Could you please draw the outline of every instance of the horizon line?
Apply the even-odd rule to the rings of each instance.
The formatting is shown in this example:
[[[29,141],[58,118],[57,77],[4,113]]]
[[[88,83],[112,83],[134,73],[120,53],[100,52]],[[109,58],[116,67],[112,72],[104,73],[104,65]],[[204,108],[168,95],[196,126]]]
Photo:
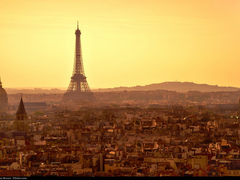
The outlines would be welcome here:
[[[226,86],[222,85],[216,85],[204,83],[198,83],[187,81],[181,81],[176,80],[172,81],[167,81],[156,83],[152,83],[144,85],[139,85],[127,86],[123,86],[107,87],[95,87],[89,88],[93,90],[100,89],[106,89],[123,88],[129,88],[141,86],[145,86],[159,84],[171,82],[186,83],[192,83],[198,85],[203,85],[216,86],[222,88],[220,87],[233,88],[240,88],[240,87],[234,86],[224,85]],[[67,87],[4,87],[4,89],[42,89],[46,90],[49,89],[47,90],[55,89],[66,90],[69,88]]]

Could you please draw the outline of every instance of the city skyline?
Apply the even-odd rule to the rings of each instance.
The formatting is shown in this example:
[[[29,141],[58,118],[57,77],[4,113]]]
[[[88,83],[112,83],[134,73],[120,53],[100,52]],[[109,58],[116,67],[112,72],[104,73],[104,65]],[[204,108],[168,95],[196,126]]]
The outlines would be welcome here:
[[[2,1],[0,9],[0,37],[1,41],[0,46],[1,59],[0,64],[0,74],[4,88],[19,87],[67,87],[72,73],[74,54],[76,21],[79,21],[79,28],[82,33],[82,52],[85,71],[90,88],[111,88],[115,87],[145,85],[170,81],[175,81],[201,83],[212,85],[240,87],[238,66],[240,55],[237,48],[240,37],[239,33],[240,27],[240,2],[236,0],[211,0],[195,1],[185,0],[180,2],[175,0],[165,1],[146,0],[136,1],[111,1],[107,0],[101,1],[53,1]]]

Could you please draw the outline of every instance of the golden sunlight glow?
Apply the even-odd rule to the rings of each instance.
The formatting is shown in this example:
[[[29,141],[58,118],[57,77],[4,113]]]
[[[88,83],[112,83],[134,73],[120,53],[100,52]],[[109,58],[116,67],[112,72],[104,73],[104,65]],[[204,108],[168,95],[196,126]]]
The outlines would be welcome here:
[[[90,88],[107,88],[111,87],[145,85],[153,83],[159,83],[167,81],[184,81],[214,85],[240,87],[240,55],[239,51],[240,37],[240,0],[201,0],[197,1],[189,0],[90,0],[40,0],[20,0],[1,0],[0,13],[0,74],[4,87],[68,87],[73,68],[75,45],[75,32],[78,20],[80,24],[83,64]]]

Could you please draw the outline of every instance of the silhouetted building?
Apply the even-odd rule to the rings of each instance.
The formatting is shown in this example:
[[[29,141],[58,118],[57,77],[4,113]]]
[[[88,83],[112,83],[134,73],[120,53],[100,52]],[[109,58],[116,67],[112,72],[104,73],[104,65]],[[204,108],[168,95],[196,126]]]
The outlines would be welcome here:
[[[39,111],[43,111],[47,109],[47,104],[44,102],[25,102],[24,105],[25,103],[25,107],[29,114],[29,112],[32,112]]]
[[[0,112],[6,112],[8,109],[8,97],[6,92],[4,88],[2,88],[2,83],[0,78]]]
[[[218,104],[217,106],[220,111],[236,111],[234,112],[238,111],[238,104]]]
[[[29,129],[29,125],[27,119],[27,115],[24,105],[22,98],[22,96],[20,102],[16,115],[16,118],[13,123],[13,129],[16,130],[20,131],[24,131],[28,133]]]

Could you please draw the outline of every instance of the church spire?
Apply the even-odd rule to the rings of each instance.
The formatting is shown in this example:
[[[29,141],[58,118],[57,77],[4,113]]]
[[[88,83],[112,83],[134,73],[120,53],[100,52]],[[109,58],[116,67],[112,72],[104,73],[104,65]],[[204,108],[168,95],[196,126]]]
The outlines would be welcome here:
[[[19,115],[23,115],[28,114],[26,112],[22,98],[22,94],[21,97],[21,98],[19,106],[16,114]]]

